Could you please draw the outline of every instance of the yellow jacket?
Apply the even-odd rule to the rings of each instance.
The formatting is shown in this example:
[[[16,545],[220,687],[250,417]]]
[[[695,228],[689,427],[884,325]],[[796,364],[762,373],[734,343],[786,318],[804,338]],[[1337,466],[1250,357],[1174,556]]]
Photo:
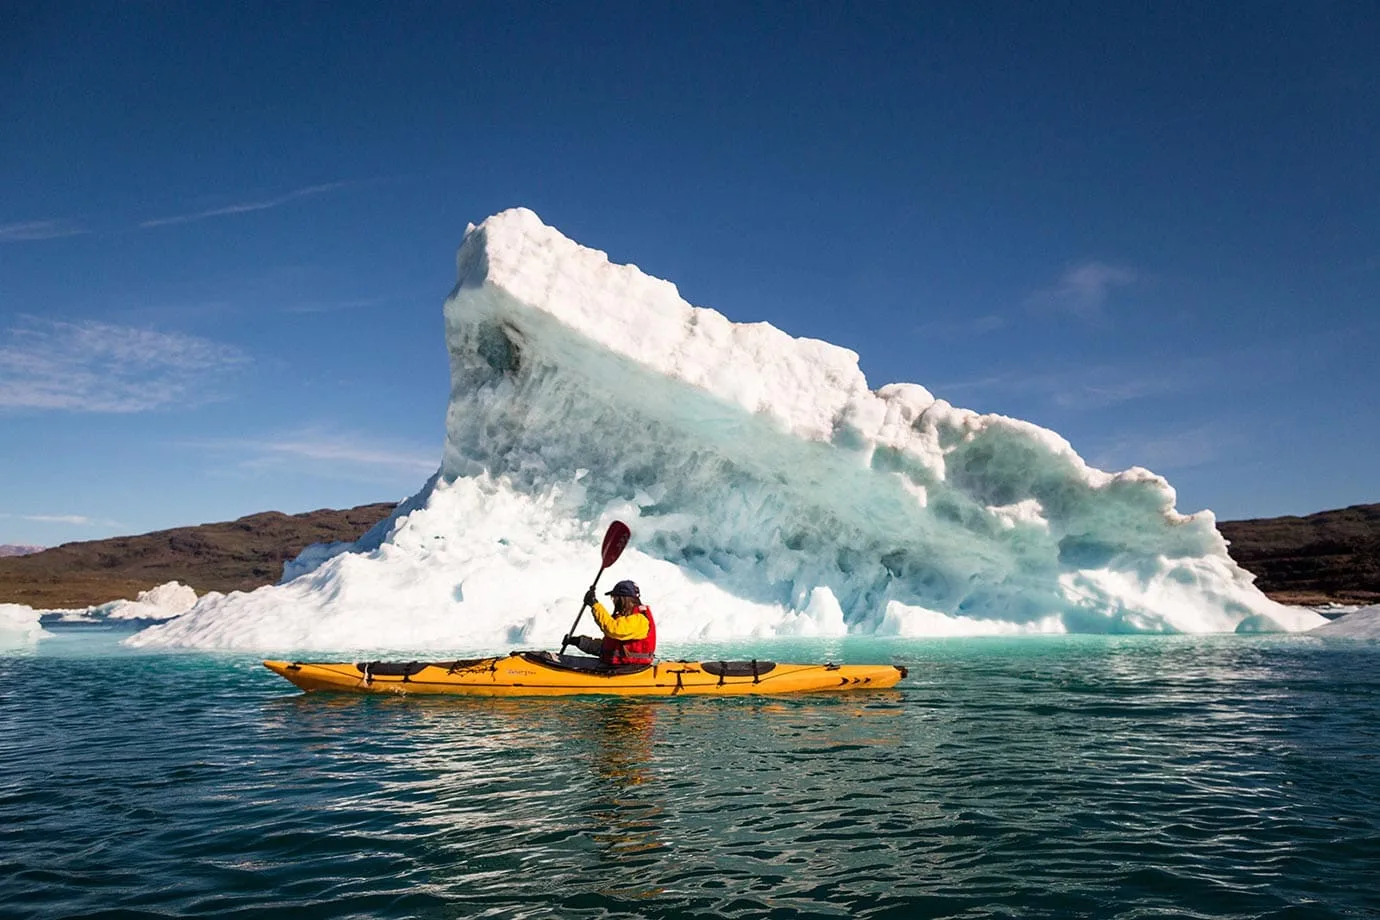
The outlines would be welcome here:
[[[596,622],[606,637],[618,641],[628,641],[644,639],[648,636],[650,629],[650,622],[644,614],[636,611],[620,616],[615,616],[600,603],[597,600],[591,608]]]

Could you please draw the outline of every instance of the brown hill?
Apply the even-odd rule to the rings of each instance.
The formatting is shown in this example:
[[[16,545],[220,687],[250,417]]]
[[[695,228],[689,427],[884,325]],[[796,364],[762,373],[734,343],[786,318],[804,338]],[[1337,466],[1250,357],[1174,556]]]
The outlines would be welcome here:
[[[227,522],[89,542],[67,544],[31,555],[0,559],[0,602],[22,603],[37,608],[76,608],[127,597],[164,582],[178,580],[199,591],[248,590],[278,581],[284,564],[310,543],[354,540],[393,510],[394,504],[381,503],[340,510],[325,509],[297,515],[266,512]],[[1231,544],[1230,553],[1241,565],[1258,576],[1257,584],[1275,600],[1303,604],[1380,602],[1380,506],[1363,505],[1306,516],[1219,522],[1219,528]]]
[[[37,608],[80,608],[120,598],[133,599],[138,592],[174,579],[189,585],[198,592],[248,590],[278,581],[284,564],[311,543],[355,540],[396,507],[390,502],[339,510],[324,509],[292,516],[274,511],[255,514],[230,522],[207,524],[127,537],[66,544],[30,555],[0,559],[0,603],[18,603]]]
[[[1380,504],[1370,504],[1307,515],[1237,521],[1219,522],[1219,529],[1230,542],[1229,552],[1240,565],[1258,576],[1256,584],[1268,595],[1285,603],[1318,604],[1331,602],[1372,604],[1380,601]]]

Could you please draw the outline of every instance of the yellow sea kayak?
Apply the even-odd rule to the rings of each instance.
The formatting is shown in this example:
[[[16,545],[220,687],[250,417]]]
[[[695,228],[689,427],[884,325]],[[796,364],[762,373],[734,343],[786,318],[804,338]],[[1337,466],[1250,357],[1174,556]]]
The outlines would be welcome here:
[[[790,664],[760,661],[659,662],[645,666],[602,667],[596,659],[543,652],[520,652],[501,657],[440,662],[392,662],[316,663],[265,661],[265,666],[305,690],[506,696],[536,696],[593,694],[638,695],[782,694],[787,693],[890,688],[908,674],[905,668],[895,665]]]

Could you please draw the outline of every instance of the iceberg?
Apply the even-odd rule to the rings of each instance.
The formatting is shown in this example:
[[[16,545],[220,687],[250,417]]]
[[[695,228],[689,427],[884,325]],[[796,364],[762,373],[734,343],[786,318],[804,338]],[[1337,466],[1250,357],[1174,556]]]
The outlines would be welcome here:
[[[1380,604],[1351,609],[1342,615],[1310,630],[1310,634],[1331,638],[1366,639],[1380,639]]]
[[[0,648],[10,644],[27,644],[37,639],[52,636],[41,625],[106,624],[118,622],[137,624],[142,621],[165,621],[181,615],[191,609],[198,601],[195,589],[172,580],[138,593],[135,600],[120,599],[102,604],[82,608],[60,609],[36,609],[25,605],[0,603]],[[211,592],[206,598],[221,596]]]
[[[103,604],[72,610],[50,611],[44,612],[57,615],[60,622],[92,622],[148,620],[155,621],[167,620],[185,613],[196,604],[198,597],[194,589],[175,580],[138,593],[135,600],[120,599]]]
[[[625,520],[633,541],[611,575],[636,579],[657,615],[663,643],[781,636],[927,636],[1084,632],[1210,632],[1301,631],[1325,622],[1318,613],[1269,601],[1230,557],[1210,511],[1180,514],[1169,482],[1142,467],[1111,473],[1091,468],[1057,433],[1018,419],[961,409],[910,382],[870,389],[853,351],[757,323],[742,324],[682,300],[675,286],[571,241],[526,209],[513,209],[469,227],[457,255],[457,283],[443,306],[451,376],[444,448],[435,476],[353,546],[312,547],[287,567],[284,582],[252,592],[203,597],[186,614],[130,637],[133,644],[271,649],[487,649],[558,643],[598,563],[599,538],[610,520]]]
[[[41,613],[27,606],[9,603],[0,603],[0,649],[19,647],[31,645],[39,639],[49,635],[41,626],[40,621]]]

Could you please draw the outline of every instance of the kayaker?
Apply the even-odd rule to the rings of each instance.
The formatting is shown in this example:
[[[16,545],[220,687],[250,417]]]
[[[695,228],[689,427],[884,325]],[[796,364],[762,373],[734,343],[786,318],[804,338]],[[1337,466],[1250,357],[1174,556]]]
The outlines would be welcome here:
[[[596,622],[604,634],[602,639],[582,636],[565,636],[562,645],[574,645],[587,654],[598,656],[603,663],[611,666],[634,664],[648,665],[652,663],[656,646],[656,629],[651,609],[641,602],[638,586],[629,579],[617,583],[607,594],[613,598],[614,609],[611,614],[598,600],[593,587],[585,594],[584,603],[591,608]]]

